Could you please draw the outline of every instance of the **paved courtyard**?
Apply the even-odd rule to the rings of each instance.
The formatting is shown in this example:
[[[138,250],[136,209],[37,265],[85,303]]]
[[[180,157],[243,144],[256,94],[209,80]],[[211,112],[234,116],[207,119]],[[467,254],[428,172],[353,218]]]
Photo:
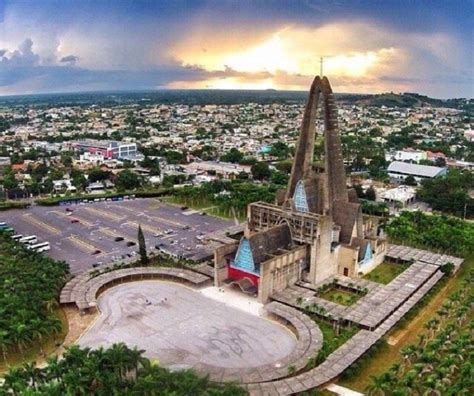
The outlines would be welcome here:
[[[206,297],[198,291],[176,284],[159,281],[143,281],[125,284],[112,288],[99,298],[98,303],[101,315],[97,321],[78,341],[79,345],[92,347],[107,346],[117,342],[124,342],[128,345],[144,349],[147,357],[158,359],[163,366],[178,369],[196,367],[239,369],[255,367],[271,364],[279,368],[279,362],[292,353],[296,346],[296,339],[290,331],[276,323],[247,313]]]
[[[203,216],[196,212],[184,211],[177,207],[160,202],[156,199],[136,199],[116,202],[111,201],[51,207],[35,206],[25,210],[14,210],[0,213],[0,221],[6,222],[14,228],[17,234],[36,235],[39,242],[49,241],[52,249],[46,253],[51,257],[68,262],[74,275],[81,273],[98,264],[102,265],[117,261],[129,260],[137,251],[137,226],[141,224],[149,252],[158,252],[157,248],[177,256],[198,260],[212,255],[214,246],[201,243],[202,236],[232,226],[233,222],[209,216]],[[130,241],[136,244],[131,246]]]

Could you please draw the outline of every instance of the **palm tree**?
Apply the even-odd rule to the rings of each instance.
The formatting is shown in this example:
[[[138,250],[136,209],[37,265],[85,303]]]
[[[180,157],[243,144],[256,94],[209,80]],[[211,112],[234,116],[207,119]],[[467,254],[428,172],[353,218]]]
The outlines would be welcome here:
[[[0,348],[2,352],[4,363],[6,367],[10,367],[9,366],[7,359],[7,352],[11,346],[12,344],[8,331],[4,330],[0,330]]]
[[[374,396],[376,395],[385,396],[386,382],[386,378],[385,378],[381,375],[377,376],[371,375],[372,382],[368,385],[366,389],[368,393],[369,396]]]
[[[20,352],[20,354],[22,358],[23,361],[24,358],[23,349],[26,344],[31,341],[30,335],[28,331],[28,329],[26,325],[22,323],[18,323],[17,325],[13,327],[13,336],[16,344]]]

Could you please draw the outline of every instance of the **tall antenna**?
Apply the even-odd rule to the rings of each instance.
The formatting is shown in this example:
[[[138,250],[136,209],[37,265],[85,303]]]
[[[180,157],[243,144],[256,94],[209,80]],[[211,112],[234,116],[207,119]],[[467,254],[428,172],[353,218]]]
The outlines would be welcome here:
[[[323,57],[320,57],[320,76],[323,77]]]

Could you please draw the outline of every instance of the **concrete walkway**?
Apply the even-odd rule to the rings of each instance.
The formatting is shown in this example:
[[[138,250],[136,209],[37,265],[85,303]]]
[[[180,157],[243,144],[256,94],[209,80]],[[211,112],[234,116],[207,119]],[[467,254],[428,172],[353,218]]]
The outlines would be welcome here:
[[[336,384],[332,384],[324,388],[339,395],[344,396],[364,396],[364,394],[350,389],[345,387],[340,386]]]

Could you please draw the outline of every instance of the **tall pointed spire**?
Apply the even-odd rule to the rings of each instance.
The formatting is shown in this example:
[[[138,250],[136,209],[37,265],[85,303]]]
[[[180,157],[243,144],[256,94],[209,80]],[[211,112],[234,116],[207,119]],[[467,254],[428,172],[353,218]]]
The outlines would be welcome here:
[[[316,128],[316,120],[318,105],[321,96],[324,104],[322,110],[324,121],[324,126],[325,172],[326,176],[325,181],[328,198],[329,210],[331,211],[335,200],[344,202],[348,202],[348,194],[346,186],[346,179],[337,119],[337,112],[333,91],[327,78],[316,76],[313,81],[304,113],[302,123],[300,134],[292,167],[292,170],[286,195],[287,200],[293,197],[297,183],[301,180],[308,178],[311,173],[311,166],[313,158]]]

